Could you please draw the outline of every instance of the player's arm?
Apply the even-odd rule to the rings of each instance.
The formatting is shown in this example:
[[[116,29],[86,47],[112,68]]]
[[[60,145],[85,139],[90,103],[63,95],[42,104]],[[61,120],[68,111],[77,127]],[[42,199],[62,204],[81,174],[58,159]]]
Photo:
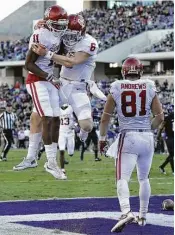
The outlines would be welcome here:
[[[153,117],[151,125],[152,129],[157,129],[159,126],[164,120],[164,116],[162,106],[159,99],[157,95],[156,94],[154,98],[153,98],[151,107],[153,115],[154,115],[154,119]]]
[[[157,135],[157,139],[160,140],[161,134],[165,126],[165,121],[163,121],[159,127]]]
[[[45,78],[46,79],[48,75],[49,74],[45,72],[38,67],[35,63],[39,56],[40,55],[38,55],[32,51],[31,47],[28,52],[26,57],[25,66],[26,70],[27,70],[33,73],[37,76],[43,78]]]
[[[101,119],[100,126],[100,140],[105,141],[106,136],[109,122],[113,112],[116,105],[116,104],[111,94],[109,94],[107,98],[107,99],[104,109]]]
[[[58,55],[50,51],[49,51],[40,44],[32,44],[32,50],[37,54],[41,56],[44,56],[49,59],[52,60],[57,63],[64,66],[69,67],[73,67],[75,65],[80,64],[87,60],[91,55],[86,52],[81,51],[73,53],[68,53],[66,56],[62,55]]]

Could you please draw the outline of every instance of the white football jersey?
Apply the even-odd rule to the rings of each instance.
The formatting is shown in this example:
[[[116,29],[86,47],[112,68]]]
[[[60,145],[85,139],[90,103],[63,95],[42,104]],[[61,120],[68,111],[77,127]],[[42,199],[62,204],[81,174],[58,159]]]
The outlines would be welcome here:
[[[78,42],[71,48],[66,48],[68,52],[85,52],[91,56],[84,62],[84,63],[76,65],[70,68],[63,66],[62,67],[60,74],[61,77],[77,81],[86,81],[90,80],[91,77],[94,70],[96,66],[95,60],[96,60],[98,48],[98,44],[95,38],[87,34],[86,34],[84,38]]]
[[[60,108],[60,132],[69,133],[67,132],[71,133],[69,132],[73,132],[75,131],[70,129],[70,127],[73,125],[74,121],[73,110],[71,106],[70,105],[64,110]]]
[[[115,81],[115,82],[111,84],[111,87],[110,92],[114,99],[116,103],[116,107],[118,116],[119,126],[120,132],[121,130],[130,129],[151,129],[151,107],[152,101],[156,94],[156,88],[154,82],[148,79],[140,80],[141,79],[133,81],[129,80],[125,80]]]
[[[53,33],[47,29],[45,28],[41,28],[36,30],[35,30],[30,38],[29,46],[29,50],[30,48],[33,43],[39,43],[43,45],[49,50],[53,52],[55,52],[59,51],[60,47],[61,39],[61,37],[55,37]],[[53,61],[48,59],[43,56],[39,56],[35,63],[39,68],[48,73],[52,72],[53,70]]]

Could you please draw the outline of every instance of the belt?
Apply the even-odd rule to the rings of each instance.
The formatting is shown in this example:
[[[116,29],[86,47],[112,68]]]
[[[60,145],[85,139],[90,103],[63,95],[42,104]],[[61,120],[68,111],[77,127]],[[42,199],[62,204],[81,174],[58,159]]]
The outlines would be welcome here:
[[[121,133],[128,132],[152,132],[152,130],[150,129],[125,129],[120,131]]]

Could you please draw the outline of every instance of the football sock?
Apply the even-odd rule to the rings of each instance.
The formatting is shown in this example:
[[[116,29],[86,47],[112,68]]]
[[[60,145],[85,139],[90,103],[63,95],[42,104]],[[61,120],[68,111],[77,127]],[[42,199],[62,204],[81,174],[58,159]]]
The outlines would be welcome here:
[[[80,133],[79,136],[81,140],[81,141],[85,142],[88,136],[89,132],[87,132],[82,129],[80,129]]]
[[[57,146],[58,144],[54,142],[52,144],[54,153],[55,155],[55,159],[57,156]]]
[[[139,191],[140,205],[139,217],[141,218],[143,218],[141,217],[146,218],[146,215],[148,210],[149,200],[151,193],[151,189],[149,179],[144,179],[146,180],[139,180],[140,187]]]
[[[53,144],[49,144],[51,145],[45,145],[45,148],[46,156],[49,163],[49,160],[55,159],[55,152],[53,146]]]
[[[30,134],[29,137],[29,143],[28,152],[26,158],[26,159],[31,160],[32,160],[36,159],[38,152],[39,148],[39,144],[41,141],[42,137],[42,133],[33,133],[35,134]]]
[[[120,208],[122,212],[122,214],[125,214],[129,212],[130,210],[130,204],[129,199],[130,195],[129,191],[128,182],[126,180],[122,179],[121,179],[117,181],[117,191],[120,207]]]

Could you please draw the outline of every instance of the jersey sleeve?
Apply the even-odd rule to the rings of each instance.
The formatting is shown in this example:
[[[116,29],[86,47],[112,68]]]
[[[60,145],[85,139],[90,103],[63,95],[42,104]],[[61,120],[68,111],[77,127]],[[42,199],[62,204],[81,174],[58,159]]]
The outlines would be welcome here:
[[[42,29],[38,29],[34,31],[30,38],[29,45],[29,49],[30,49],[32,44],[35,43],[39,43],[45,46],[46,47],[50,46],[49,45],[49,41],[47,39],[46,34],[45,34],[43,29],[41,28]]]
[[[95,39],[91,40],[93,39],[89,40],[91,39],[88,39],[84,40],[78,49],[78,51],[86,52],[88,54],[92,56],[97,54],[98,50],[98,44],[96,40]]]
[[[148,80],[149,86],[149,92],[151,100],[154,98],[157,92],[156,85],[155,87],[155,82],[151,80]]]
[[[120,94],[119,85],[120,84],[116,81],[111,84],[110,93],[112,96],[115,102],[116,102]]]

